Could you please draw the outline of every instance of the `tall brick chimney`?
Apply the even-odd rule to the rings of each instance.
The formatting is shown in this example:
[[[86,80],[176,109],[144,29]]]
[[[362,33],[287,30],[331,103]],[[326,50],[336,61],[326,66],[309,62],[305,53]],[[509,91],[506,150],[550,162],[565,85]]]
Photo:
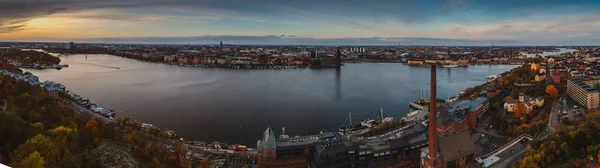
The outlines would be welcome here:
[[[427,165],[423,165],[423,167],[432,168],[440,168],[444,167],[442,157],[438,153],[438,147],[437,124],[437,94],[436,89],[437,91],[436,76],[436,64],[431,64],[430,94],[429,109],[429,139],[429,143],[427,156]]]

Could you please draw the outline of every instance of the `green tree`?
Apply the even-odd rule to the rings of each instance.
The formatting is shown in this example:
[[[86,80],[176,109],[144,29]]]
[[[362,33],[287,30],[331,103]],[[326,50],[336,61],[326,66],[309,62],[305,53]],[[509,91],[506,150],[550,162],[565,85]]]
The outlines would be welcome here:
[[[35,122],[37,123],[32,123],[31,125],[31,129],[34,134],[40,134],[44,132],[45,131],[45,127],[43,123],[39,122]]]

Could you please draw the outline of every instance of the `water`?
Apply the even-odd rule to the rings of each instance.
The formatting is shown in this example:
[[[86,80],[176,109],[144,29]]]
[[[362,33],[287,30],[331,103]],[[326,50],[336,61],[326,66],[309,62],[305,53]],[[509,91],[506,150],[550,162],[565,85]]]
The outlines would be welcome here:
[[[140,121],[175,130],[180,135],[188,139],[246,144],[252,146],[262,136],[262,132],[270,125],[276,132],[281,133],[281,127],[286,127],[286,133],[292,135],[315,134],[324,129],[337,130],[350,113],[374,112],[362,115],[353,115],[354,122],[368,118],[376,118],[379,114],[377,109],[382,106],[390,115],[397,119],[410,112],[408,102],[414,99],[414,91],[429,89],[429,67],[411,67],[401,64],[381,63],[348,64],[340,69],[300,69],[266,70],[223,69],[184,67],[142,62],[130,59],[106,55],[87,55],[73,55],[61,57],[62,63],[70,66],[61,70],[28,70],[42,79],[60,82],[72,90],[100,104],[121,110],[117,115],[129,117]],[[465,88],[486,82],[488,74],[497,74],[512,69],[516,65],[473,65],[466,68],[438,68],[438,97],[447,98],[449,92],[451,97]]]
[[[525,52],[521,52],[521,54],[526,56],[527,57],[535,57],[537,55],[544,56],[542,57],[550,56],[554,56],[575,51],[578,51],[574,49],[562,48],[556,48],[560,50],[556,52],[543,52],[539,54],[528,54]]]

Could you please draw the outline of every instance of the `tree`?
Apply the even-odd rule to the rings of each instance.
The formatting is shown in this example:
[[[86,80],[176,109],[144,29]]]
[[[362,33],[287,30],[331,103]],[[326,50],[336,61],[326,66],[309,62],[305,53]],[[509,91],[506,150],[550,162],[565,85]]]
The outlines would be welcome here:
[[[519,102],[519,103],[515,105],[515,110],[514,108],[515,116],[520,117],[525,114],[527,113],[527,109],[526,105],[521,102]]]
[[[11,165],[17,165],[19,161],[23,160],[28,157],[32,152],[38,152],[41,156],[45,158],[45,162],[47,167],[56,167],[58,163],[57,160],[57,149],[56,145],[52,142],[50,138],[44,135],[39,134],[29,139],[24,143],[20,145],[14,152],[11,159],[15,163]]]
[[[209,160],[207,158],[203,158],[200,162],[199,164],[199,168],[207,168],[210,164]]]
[[[16,165],[15,164],[15,168],[44,168],[44,164],[45,162],[44,157],[41,156],[39,152],[35,151],[34,151]]]
[[[511,100],[512,100],[514,99],[510,96],[506,96],[505,98],[504,96],[503,102],[505,102],[505,103]]]
[[[183,142],[178,141],[175,145],[174,147],[175,153],[176,153],[180,156],[178,157],[184,158],[186,154],[185,148],[184,147],[182,143]]]
[[[92,119],[91,119],[87,121],[85,125],[85,128],[91,131],[93,136],[95,137],[93,138],[98,138],[100,137],[102,133],[100,131],[98,127],[98,124],[96,120]]]
[[[160,164],[161,164],[159,160],[155,157],[154,156],[151,162],[151,167],[154,168],[160,168]]]
[[[555,85],[548,85],[546,88],[546,93],[550,95],[552,97],[557,97],[558,95],[558,90],[553,86]]]
[[[57,160],[61,160],[61,162],[65,162],[64,161],[60,159],[66,158],[71,156],[70,151],[68,148],[69,141],[76,138],[78,134],[76,129],[68,128],[70,127],[59,126],[49,131],[53,136],[54,137],[53,141],[56,147],[56,150]]]
[[[479,96],[478,92],[473,92],[473,96],[475,99],[479,97]]]

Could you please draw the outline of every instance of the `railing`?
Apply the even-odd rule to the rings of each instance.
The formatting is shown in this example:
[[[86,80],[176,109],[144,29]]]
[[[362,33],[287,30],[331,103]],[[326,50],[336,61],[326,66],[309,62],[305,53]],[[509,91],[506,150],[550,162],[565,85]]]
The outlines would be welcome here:
[[[519,142],[523,139],[533,140],[533,137],[530,135],[526,134],[522,134],[522,135],[517,138],[516,138],[509,142],[497,149],[487,154],[480,156],[480,158],[484,158],[501,153],[508,149],[511,146]]]

